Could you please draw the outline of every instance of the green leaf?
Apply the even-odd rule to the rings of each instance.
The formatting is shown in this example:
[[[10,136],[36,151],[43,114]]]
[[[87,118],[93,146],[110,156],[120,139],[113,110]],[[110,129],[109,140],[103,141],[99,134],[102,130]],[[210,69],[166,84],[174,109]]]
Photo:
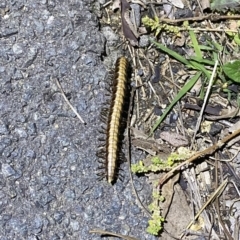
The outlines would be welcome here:
[[[161,123],[167,115],[172,108],[187,92],[192,88],[199,78],[201,76],[202,72],[198,72],[197,74],[188,81],[178,93],[177,95],[171,103],[164,112],[162,116],[156,122],[151,130],[150,134],[151,136],[156,129]]]
[[[230,62],[224,65],[223,66],[223,70],[224,72],[229,78],[235,82],[240,83],[240,60],[237,60]]]

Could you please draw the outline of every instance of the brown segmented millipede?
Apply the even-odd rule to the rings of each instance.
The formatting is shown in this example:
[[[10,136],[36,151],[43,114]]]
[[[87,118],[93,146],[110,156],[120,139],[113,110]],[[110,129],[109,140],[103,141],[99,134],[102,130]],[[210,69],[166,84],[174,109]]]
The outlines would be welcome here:
[[[121,140],[122,124],[123,118],[125,105],[127,101],[126,101],[129,95],[129,76],[130,68],[128,60],[124,57],[119,57],[116,62],[113,83],[113,88],[111,101],[109,110],[106,108],[104,108],[105,119],[107,124],[105,148],[101,152],[100,156],[105,157],[106,171],[104,175],[109,183],[113,183],[116,177],[116,172],[118,164],[117,161],[119,157],[119,145],[121,144]]]

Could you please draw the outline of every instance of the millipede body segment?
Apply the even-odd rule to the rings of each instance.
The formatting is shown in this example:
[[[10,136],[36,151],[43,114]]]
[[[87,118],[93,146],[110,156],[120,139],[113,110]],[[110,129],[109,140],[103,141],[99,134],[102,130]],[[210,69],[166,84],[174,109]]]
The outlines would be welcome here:
[[[115,68],[115,72],[113,82],[113,90],[112,97],[108,114],[107,119],[107,127],[106,150],[106,168],[107,174],[106,172],[107,181],[111,184],[115,179],[116,172],[117,166],[117,162],[119,155],[119,147],[121,139],[120,135],[122,130],[124,110],[129,93],[129,83],[128,85],[129,77],[129,65],[128,61],[125,57],[121,57],[117,59]]]

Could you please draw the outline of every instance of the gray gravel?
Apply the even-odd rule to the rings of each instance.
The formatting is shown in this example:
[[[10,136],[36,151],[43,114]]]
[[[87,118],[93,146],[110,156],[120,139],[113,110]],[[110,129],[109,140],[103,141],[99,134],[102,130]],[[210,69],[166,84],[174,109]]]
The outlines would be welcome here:
[[[88,231],[93,228],[98,228],[123,234],[129,234],[140,239],[157,239],[145,233],[148,219],[137,205],[129,181],[127,170],[127,163],[123,164],[123,171],[124,179],[111,186],[105,181],[98,181],[96,176],[97,164],[96,149],[98,145],[97,137],[100,123],[99,118],[100,109],[105,100],[104,80],[107,72],[106,68],[103,64],[102,57],[105,52],[105,38],[98,28],[98,19],[91,11],[94,0],[64,0],[60,1],[50,0],[23,0],[15,1],[1,0],[0,5],[0,153],[0,240],[25,239],[32,240],[39,239],[48,240],[67,239],[105,239],[96,234],[89,234]],[[86,127],[82,124],[64,101],[55,82],[57,76],[69,100],[87,123]],[[141,190],[141,198],[146,203],[150,194],[150,190],[141,179],[136,178],[138,190]],[[133,155],[133,161],[141,156]]]

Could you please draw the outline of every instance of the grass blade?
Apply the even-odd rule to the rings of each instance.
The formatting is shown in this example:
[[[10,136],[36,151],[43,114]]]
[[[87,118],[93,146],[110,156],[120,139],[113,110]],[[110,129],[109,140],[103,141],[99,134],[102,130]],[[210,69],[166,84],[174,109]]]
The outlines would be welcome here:
[[[195,57],[190,57],[190,60],[193,60],[199,63],[203,63],[207,65],[214,66],[215,62],[211,60],[201,58]]]
[[[153,43],[160,49],[176,59],[186,65],[190,65],[190,62],[185,58],[179,54],[172,50],[164,46],[164,45],[157,42],[154,42],[156,41],[150,39],[152,43]]]
[[[157,47],[168,54],[184,64],[188,67],[194,69],[200,70],[201,71],[206,75],[209,80],[210,78],[210,74],[203,65],[202,65],[198,63],[193,61],[189,61],[185,58],[179,54],[172,50],[166,47],[162,44],[158,43],[153,40],[150,41],[156,45],[156,47]]]
[[[202,65],[194,61],[190,61],[190,64],[194,67],[192,68],[197,69],[201,71],[205,74],[209,81],[210,80],[211,76],[209,71]]]
[[[197,74],[188,81],[178,93],[177,95],[171,103],[164,112],[163,114],[157,121],[154,125],[151,130],[150,135],[154,134],[153,133],[156,129],[162,122],[165,118],[169,112],[178,101],[191,89],[199,78],[201,76],[202,72],[198,72]]]
[[[189,32],[190,36],[195,52],[197,58],[201,59],[203,58],[202,53],[199,46],[195,33],[194,34],[193,30],[190,30]]]

